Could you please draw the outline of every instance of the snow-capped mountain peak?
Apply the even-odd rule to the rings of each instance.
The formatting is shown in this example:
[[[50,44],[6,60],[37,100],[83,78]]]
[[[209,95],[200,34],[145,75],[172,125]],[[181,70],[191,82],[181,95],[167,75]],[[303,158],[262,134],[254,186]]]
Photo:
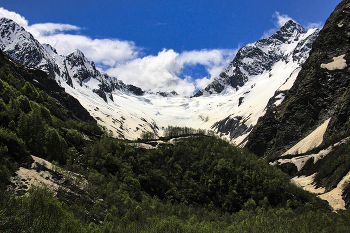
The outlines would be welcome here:
[[[88,80],[85,84],[90,88],[91,88],[102,98],[107,101],[106,95],[110,95],[110,91],[117,90],[131,92],[139,95],[144,92],[139,88],[131,85],[126,85],[121,81],[102,73],[96,69],[94,62],[88,60],[83,53],[83,52],[77,49],[66,56],[57,54],[57,51],[51,46],[47,44],[43,45],[38,42],[34,37],[21,26],[12,20],[5,18],[0,18],[0,48],[15,60],[27,66],[41,69],[47,72],[49,76],[56,79],[61,86],[67,88],[67,86],[74,88],[83,85],[84,80]]]
[[[0,21],[1,34],[0,35],[0,49],[4,51],[8,54],[13,58],[23,64],[31,67],[35,67],[39,65],[43,57],[45,50],[39,42],[35,40],[33,36],[22,27],[10,19],[5,18],[1,18]],[[24,49],[18,49],[22,47]]]
[[[299,36],[308,32],[300,25],[294,21],[293,20],[289,20],[274,34],[269,38],[270,40],[273,39],[279,40],[283,43],[289,43],[293,40],[298,40],[298,36]]]
[[[237,89],[241,87],[252,77],[263,74],[265,72],[269,72],[275,64],[281,61],[286,62],[292,61],[301,63],[305,61],[311,48],[312,43],[318,34],[318,30],[312,30],[306,31],[303,27],[292,20],[290,20],[274,34],[269,37],[244,46],[239,50],[234,59],[226,69],[225,71],[203,90],[201,90],[195,94],[196,97],[216,93],[220,93],[229,86]]]

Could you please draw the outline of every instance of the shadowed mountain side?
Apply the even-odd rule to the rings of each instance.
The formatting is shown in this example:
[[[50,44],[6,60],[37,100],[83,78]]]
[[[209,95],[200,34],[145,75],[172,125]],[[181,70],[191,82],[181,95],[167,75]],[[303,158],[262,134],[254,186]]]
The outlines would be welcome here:
[[[57,100],[64,108],[68,110],[68,116],[77,119],[84,121],[95,121],[93,117],[92,118],[85,108],[84,109],[77,99],[65,92],[64,88],[60,87],[54,79],[49,77],[44,71],[38,69],[32,68],[28,68],[14,61],[7,55],[0,50],[0,66],[6,66],[12,73],[16,78],[24,80],[29,82],[39,89],[44,91]]]

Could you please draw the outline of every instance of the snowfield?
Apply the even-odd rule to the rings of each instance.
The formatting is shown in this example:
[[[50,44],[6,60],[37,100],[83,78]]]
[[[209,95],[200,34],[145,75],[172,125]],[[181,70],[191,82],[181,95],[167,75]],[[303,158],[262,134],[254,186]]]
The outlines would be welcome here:
[[[116,137],[123,137],[127,139],[137,139],[143,131],[153,131],[161,137],[164,129],[168,126],[172,126],[189,127],[201,129],[214,130],[213,125],[217,122],[227,117],[244,116],[245,123],[248,127],[256,124],[259,118],[265,113],[267,104],[270,99],[274,94],[276,90],[283,89],[291,82],[293,82],[299,70],[299,66],[293,62],[287,63],[280,61],[273,66],[272,72],[264,72],[263,74],[254,76],[242,87],[237,90],[230,87],[227,87],[224,93],[198,97],[171,96],[167,97],[152,93],[146,93],[142,96],[138,96],[131,93],[120,91],[119,90],[112,92],[113,100],[108,98],[106,102],[100,97],[92,91],[99,83],[96,79],[91,79],[85,80],[82,86],[78,85],[73,79],[73,88],[62,81],[62,85],[68,93],[77,98],[80,102],[96,120]],[[238,144],[246,137],[242,136],[233,140],[234,143]],[[239,98],[243,98],[243,101],[239,107]],[[279,103],[283,101],[283,96],[280,96]],[[229,138],[229,135],[222,135]]]

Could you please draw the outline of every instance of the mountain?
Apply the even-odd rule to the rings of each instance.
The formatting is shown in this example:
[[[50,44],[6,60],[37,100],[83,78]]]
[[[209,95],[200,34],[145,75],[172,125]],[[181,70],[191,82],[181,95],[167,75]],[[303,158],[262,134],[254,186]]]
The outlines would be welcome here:
[[[286,24],[279,29],[275,34],[267,38],[259,40],[251,44],[246,45],[239,50],[234,59],[226,69],[210,84],[203,90],[198,91],[194,96],[198,97],[199,96],[223,92],[228,87],[232,87],[237,90],[241,87],[254,76],[263,74],[263,73],[271,71],[275,64],[281,61],[287,63],[291,62],[293,63],[302,64],[308,56],[308,53],[311,48],[313,42],[318,35],[318,30],[310,31],[308,34],[303,27],[292,20],[289,20]]]
[[[246,146],[249,150],[258,155],[267,158],[274,165],[279,166],[293,177],[293,182],[329,201],[335,209],[344,209],[350,205],[350,186],[345,184],[350,183],[350,166],[349,162],[350,156],[349,132],[350,118],[350,71],[349,66],[350,52],[350,42],[349,38],[350,30],[350,0],[344,0],[336,8],[327,20],[314,43],[309,57],[302,66],[302,68],[293,85],[280,105],[269,109],[252,131]]]
[[[66,91],[75,94],[87,110],[78,104],[73,106],[63,100],[71,98],[56,81],[41,70],[24,66],[14,61],[6,54],[0,53],[0,232],[9,232],[175,232],[349,232],[350,224],[350,176],[350,98],[349,92],[350,78],[349,71],[350,0],[343,0],[328,20],[314,43],[309,57],[301,68],[291,60],[277,62],[270,70],[249,77],[245,84],[235,87],[225,86],[221,93],[208,93],[204,96],[189,98],[180,97],[175,93],[145,93],[141,96],[125,90],[112,90],[106,101],[93,90],[97,81],[90,72],[78,85],[82,69],[69,69],[78,72],[69,74],[73,83],[61,82]],[[209,125],[216,119],[240,109],[245,118],[244,111],[263,115],[251,133],[246,148],[268,159],[262,159],[245,149],[235,147],[229,142],[194,129],[174,127],[167,128],[168,137],[152,141],[148,139],[132,141],[116,139],[107,135],[93,122],[87,123],[63,105],[78,108],[95,117],[108,111],[116,115],[106,115],[99,120],[100,124],[119,114],[123,127],[141,119],[146,126],[152,118],[139,117],[155,117],[158,123],[164,121],[193,125],[196,114],[200,125],[203,121]],[[84,59],[80,51],[76,51],[70,58],[71,67],[87,67],[86,71],[91,71],[92,63]],[[131,132],[130,128],[120,128],[122,133]]]
[[[343,1],[332,14],[327,21],[319,36],[312,45],[312,50],[309,57],[303,65],[301,70],[294,84],[287,94],[282,104],[269,110],[249,137],[248,148],[260,156],[274,157],[284,153],[300,140],[308,135],[327,120],[331,119],[326,135],[327,138],[343,128],[347,121],[347,111],[346,106],[348,87],[350,80],[349,71],[347,67],[347,59],[349,47],[347,20],[348,14],[342,13],[340,9],[346,1]]]
[[[48,45],[41,45],[31,34],[11,20],[1,18],[0,33],[0,48],[14,59],[26,65],[44,70],[83,105],[100,125],[117,137],[131,139],[139,138],[142,133],[149,131],[161,137],[165,128],[170,125],[174,126],[199,128],[213,131],[237,144],[244,144],[248,135],[259,119],[267,109],[280,103],[293,83],[300,69],[301,65],[308,56],[312,43],[319,33],[317,29],[307,31],[293,21],[288,22],[272,36],[242,47],[226,70],[209,86],[195,94],[193,98],[180,96],[175,93],[158,93],[144,92],[139,88],[131,85],[127,85],[116,79],[98,71],[93,62],[87,60],[83,53],[77,50],[66,56],[58,55],[54,48]]]
[[[21,26],[9,19],[5,18],[0,18],[0,30],[1,34],[0,41],[0,49],[6,53],[15,60],[26,66],[33,67],[43,70],[48,73],[49,76],[56,79],[58,83],[62,84],[65,83],[74,88],[74,87],[78,85],[82,86],[89,79],[93,80],[94,86],[90,86],[94,92],[98,94],[106,101],[108,94],[113,90],[129,91],[136,95],[142,95],[143,91],[139,88],[132,85],[126,85],[121,81],[102,73],[96,69],[94,62],[88,61],[84,54],[80,51],[76,50],[66,56],[58,55],[56,50],[51,46],[47,44],[42,45],[28,32]]]
[[[303,63],[307,58],[313,42],[318,36],[319,30],[317,29],[306,31],[302,26],[291,20],[290,20],[273,35],[242,47],[228,67],[210,84],[205,89],[201,90],[194,95],[195,97],[206,96],[233,91],[238,95],[238,106],[234,113],[215,123],[212,128],[221,134],[229,134],[231,139],[239,138],[243,135],[247,135],[267,108],[280,104],[293,83]],[[245,139],[237,139],[236,144],[244,143]]]

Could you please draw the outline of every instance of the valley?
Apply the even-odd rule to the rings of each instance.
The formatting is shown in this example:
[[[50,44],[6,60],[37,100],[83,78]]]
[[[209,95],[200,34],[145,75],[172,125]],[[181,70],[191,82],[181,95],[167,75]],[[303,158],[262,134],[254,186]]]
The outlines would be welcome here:
[[[272,35],[241,47],[229,65],[206,87],[197,91],[190,97],[171,92],[147,91],[104,73],[78,49],[66,55],[60,55],[52,46],[40,43],[26,29],[10,19],[0,18],[0,232],[348,232],[350,228],[350,80],[350,0],[342,0],[321,29],[305,29],[293,20],[289,20]]]

